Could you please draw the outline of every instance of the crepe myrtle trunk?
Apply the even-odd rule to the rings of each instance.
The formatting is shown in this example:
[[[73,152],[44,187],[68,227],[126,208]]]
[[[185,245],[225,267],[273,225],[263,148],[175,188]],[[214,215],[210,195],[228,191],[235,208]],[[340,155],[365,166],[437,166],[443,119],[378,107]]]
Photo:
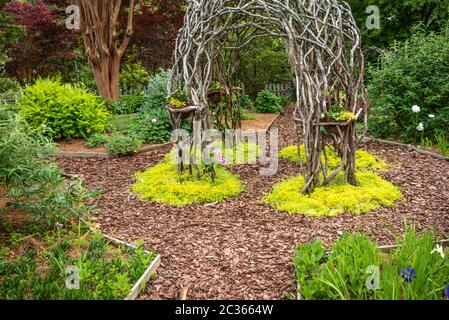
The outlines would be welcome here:
[[[133,24],[135,0],[130,0],[129,5],[128,18],[126,30],[123,37],[120,42],[117,32],[118,20],[122,4],[122,0],[75,0],[80,10],[80,16],[81,28],[87,57],[92,67],[96,82],[99,94],[106,100],[111,101],[115,101],[119,98],[120,92],[119,93],[120,67],[121,59],[128,46],[133,30]]]

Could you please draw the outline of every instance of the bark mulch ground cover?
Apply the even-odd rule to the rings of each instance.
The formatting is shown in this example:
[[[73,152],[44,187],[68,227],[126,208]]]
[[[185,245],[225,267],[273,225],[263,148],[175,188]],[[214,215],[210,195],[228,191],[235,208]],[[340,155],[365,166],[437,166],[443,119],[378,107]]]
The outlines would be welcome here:
[[[411,223],[416,223],[418,229],[432,228],[442,237],[449,238],[449,162],[432,158],[406,149],[375,143],[367,143],[362,147],[391,163],[391,169],[381,175],[403,189],[404,200],[392,208],[382,208],[360,216],[347,214],[332,218],[311,218],[300,215],[290,215],[273,209],[259,200],[271,190],[275,183],[298,172],[296,165],[281,160],[278,173],[273,176],[259,176],[259,165],[247,165],[235,167],[231,170],[240,176],[247,188],[241,195],[225,202],[206,205],[191,205],[181,208],[149,202],[139,201],[129,190],[134,181],[134,173],[156,165],[170,149],[166,148],[126,158],[96,159],[64,159],[59,162],[68,174],[81,174],[86,179],[88,187],[103,189],[103,194],[95,201],[100,210],[95,217],[103,232],[125,241],[131,242],[143,238],[148,248],[155,248],[163,256],[157,280],[153,281],[141,299],[178,299],[182,289],[188,288],[187,299],[279,299],[284,297],[283,292],[295,293],[291,262],[292,249],[300,243],[308,242],[319,236],[328,246],[336,241],[342,232],[360,230],[367,233],[381,245],[394,244],[392,232],[401,233],[405,219]],[[291,115],[292,110],[288,109],[271,127],[280,129],[280,148],[294,144],[294,130]]]

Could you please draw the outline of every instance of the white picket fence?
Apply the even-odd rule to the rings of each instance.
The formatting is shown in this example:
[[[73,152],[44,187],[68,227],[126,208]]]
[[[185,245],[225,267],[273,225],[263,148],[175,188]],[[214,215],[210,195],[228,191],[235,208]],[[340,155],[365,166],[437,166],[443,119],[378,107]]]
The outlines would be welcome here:
[[[286,95],[290,95],[294,90],[293,85],[290,83],[274,83],[266,85],[265,89],[270,91],[277,95],[277,96]]]

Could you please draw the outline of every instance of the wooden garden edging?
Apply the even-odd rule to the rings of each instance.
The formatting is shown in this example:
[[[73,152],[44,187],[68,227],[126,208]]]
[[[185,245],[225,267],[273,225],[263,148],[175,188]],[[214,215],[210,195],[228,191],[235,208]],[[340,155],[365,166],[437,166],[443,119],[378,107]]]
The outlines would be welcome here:
[[[151,276],[155,274],[161,262],[161,256],[158,254],[135,284],[128,295],[124,300],[135,300],[139,294],[142,288],[149,280]],[[103,236],[112,242],[118,245],[122,245],[127,246],[136,250],[136,246],[132,244],[112,237],[107,235],[103,234]],[[145,250],[146,253],[149,253],[149,251]]]
[[[113,158],[114,156],[104,152],[69,152],[59,151],[56,156],[57,158],[62,159],[86,158],[91,158],[104,159]],[[136,154],[139,154],[159,149],[172,145],[172,141],[163,144],[153,145],[146,146],[141,148]]]
[[[398,146],[409,149],[422,154],[441,160],[449,161],[449,157],[443,156],[443,155],[424,150],[412,145],[403,143],[386,140],[378,139],[370,137],[366,137],[362,140],[365,142],[372,142],[370,141],[381,143],[397,146]]]

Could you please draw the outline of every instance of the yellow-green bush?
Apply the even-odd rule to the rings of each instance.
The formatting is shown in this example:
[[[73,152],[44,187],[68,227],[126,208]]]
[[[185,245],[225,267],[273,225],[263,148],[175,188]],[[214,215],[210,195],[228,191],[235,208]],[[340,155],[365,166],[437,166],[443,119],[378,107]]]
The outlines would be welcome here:
[[[136,173],[136,182],[133,187],[133,191],[136,192],[141,200],[150,200],[162,203],[180,206],[196,203],[206,203],[224,200],[237,195],[243,191],[243,185],[238,177],[232,174],[220,166],[215,166],[217,177],[214,182],[209,176],[205,175],[198,179],[190,176],[187,172],[178,177],[176,164],[172,163],[167,156],[165,161],[142,173]]]
[[[358,150],[356,154],[356,169],[360,171],[365,171],[369,169],[381,170],[386,168],[387,166],[386,162],[378,159],[373,155],[366,151],[362,150]],[[279,158],[288,161],[298,163],[298,146],[290,146],[285,148],[279,152]],[[337,169],[340,164],[341,160],[337,155],[333,149],[327,147],[326,150],[328,157],[329,165],[329,169],[333,170]],[[304,162],[305,160],[305,149],[303,144],[301,147],[301,157]],[[324,155],[322,155],[323,162],[324,164]]]
[[[277,209],[291,213],[298,213],[310,216],[336,216],[345,212],[349,212],[355,214],[361,214],[383,206],[391,206],[402,197],[401,191],[391,183],[383,179],[374,173],[366,172],[362,172],[357,174],[360,185],[356,187],[345,183],[342,175],[337,176],[329,185],[316,188],[312,194],[308,195],[304,195],[300,192],[304,184],[304,180],[301,175],[290,178],[275,185],[271,193],[262,200],[268,203]]]

